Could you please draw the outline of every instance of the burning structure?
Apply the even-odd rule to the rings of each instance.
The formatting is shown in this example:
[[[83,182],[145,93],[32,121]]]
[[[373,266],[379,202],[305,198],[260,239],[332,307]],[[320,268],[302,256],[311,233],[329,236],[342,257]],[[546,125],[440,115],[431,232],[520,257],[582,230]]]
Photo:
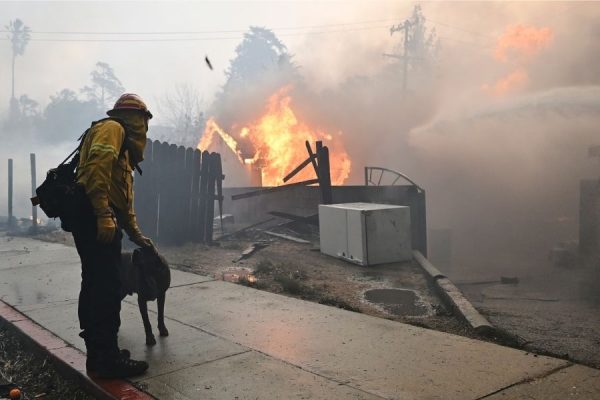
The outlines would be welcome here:
[[[291,86],[284,86],[268,98],[263,114],[256,120],[233,124],[234,132],[230,133],[221,128],[213,117],[207,122],[205,131],[197,147],[210,150],[218,148],[222,154],[224,146],[228,155],[225,159],[224,173],[231,178],[227,186],[276,186],[282,184],[285,175],[305,159],[304,152],[298,150],[303,148],[305,140],[311,143],[322,141],[330,148],[331,181],[335,185],[342,185],[349,176],[352,164],[344,146],[341,132],[334,135],[312,127],[300,120],[294,111],[290,92]],[[308,180],[310,171],[303,171],[295,176],[294,181]],[[240,166],[244,166],[246,177],[239,177]]]
[[[229,132],[222,128],[214,117],[208,120],[197,148],[220,152],[222,156],[226,187],[224,191],[224,211],[234,215],[237,222],[248,224],[257,223],[276,214],[298,219],[315,217],[319,204],[361,202],[378,202],[413,207],[411,218],[415,247],[426,254],[425,201],[423,190],[414,184],[409,186],[369,187],[371,177],[365,178],[365,186],[342,186],[348,179],[353,165],[346,150],[342,132],[330,133],[315,127],[301,119],[295,111],[291,93],[292,85],[285,85],[269,96],[261,114],[254,120],[233,123]],[[384,173],[382,169],[378,185]],[[259,190],[260,186],[271,189]],[[312,150],[313,143],[317,149]]]

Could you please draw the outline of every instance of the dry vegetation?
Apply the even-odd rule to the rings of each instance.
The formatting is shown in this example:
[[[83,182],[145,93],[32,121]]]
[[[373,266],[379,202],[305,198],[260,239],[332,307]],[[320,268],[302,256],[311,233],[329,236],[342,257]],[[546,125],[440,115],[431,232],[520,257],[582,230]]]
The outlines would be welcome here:
[[[4,327],[0,327],[0,377],[14,384],[22,390],[22,400],[40,399],[47,400],[92,400],[93,397],[84,392],[74,383],[66,379],[59,374],[48,357],[32,352],[14,332]]]

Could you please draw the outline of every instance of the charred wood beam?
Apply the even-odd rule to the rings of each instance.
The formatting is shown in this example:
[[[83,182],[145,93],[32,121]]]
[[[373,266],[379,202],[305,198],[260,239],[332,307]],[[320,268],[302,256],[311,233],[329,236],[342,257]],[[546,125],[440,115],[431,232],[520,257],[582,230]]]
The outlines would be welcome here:
[[[314,159],[316,159],[316,155],[310,153],[309,157],[293,170],[287,175],[283,178],[283,182],[286,182],[291,179],[296,175],[309,164],[312,162],[313,163],[314,163]]]
[[[312,180],[307,180],[290,184],[278,186],[270,188],[253,191],[240,194],[236,195],[232,195],[232,200],[236,200],[258,196],[266,194],[269,194],[277,192],[282,191],[298,186],[302,186],[314,184],[319,183],[319,179],[310,179]]]
[[[329,151],[327,146],[323,146],[321,141],[317,141],[316,148],[317,148],[317,152],[319,184],[321,191],[321,204],[333,204],[332,196],[332,192],[330,172]]]
[[[305,141],[305,145],[310,158],[311,158],[311,162],[316,175],[317,175],[317,178],[319,178],[319,169],[316,161],[316,154],[313,153],[309,141],[307,141],[309,140]]]
[[[236,235],[239,234],[243,233],[248,230],[255,228],[258,226],[268,223],[277,219],[273,217],[266,220],[258,222],[242,228],[238,230],[224,234],[217,238],[216,240],[223,240]]]
[[[281,218],[291,220],[291,221],[304,223],[308,225],[312,225],[317,226],[319,225],[318,220],[318,214],[316,214],[304,217],[305,216],[299,216],[283,212],[272,211],[267,214],[269,214]]]

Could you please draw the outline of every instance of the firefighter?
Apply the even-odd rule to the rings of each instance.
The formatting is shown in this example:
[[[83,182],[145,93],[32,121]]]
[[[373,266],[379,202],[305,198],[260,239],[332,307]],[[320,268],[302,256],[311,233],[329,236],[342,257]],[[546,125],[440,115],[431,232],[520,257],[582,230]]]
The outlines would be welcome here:
[[[120,325],[121,290],[119,276],[122,230],[128,234],[130,240],[140,247],[153,246],[151,240],[144,236],[138,227],[133,207],[132,172],[143,159],[148,122],[152,115],[141,98],[134,94],[123,94],[116,102],[112,110],[107,111],[109,118],[95,122],[82,140],[76,179],[86,193],[86,200],[73,231],[73,235],[82,265],[82,280],[78,311],[81,331],[80,336],[84,339],[87,351],[86,365],[88,372],[107,378],[123,378],[143,374],[148,367],[147,362],[130,359],[128,350],[119,350],[117,336]]]

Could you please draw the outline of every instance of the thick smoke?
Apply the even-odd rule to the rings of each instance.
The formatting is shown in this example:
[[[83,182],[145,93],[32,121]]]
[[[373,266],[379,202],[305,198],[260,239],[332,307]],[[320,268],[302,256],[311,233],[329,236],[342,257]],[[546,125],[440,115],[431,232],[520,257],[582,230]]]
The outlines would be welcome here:
[[[577,240],[579,179],[599,176],[597,162],[588,158],[587,147],[600,143],[600,71],[598,67],[600,3],[564,2],[525,3],[485,2],[436,2],[422,4],[428,32],[435,27],[442,48],[428,68],[409,67],[406,91],[403,87],[403,61],[384,57],[383,53],[402,53],[402,35],[385,27],[321,35],[310,35],[286,44],[263,30],[254,31],[275,45],[277,57],[250,58],[250,69],[232,69],[223,89],[204,116],[215,117],[222,127],[235,133],[236,127],[258,119],[268,98],[283,86],[292,84],[292,105],[299,119],[322,131],[341,135],[353,165],[348,184],[362,184],[364,165],[385,166],[407,174],[427,190],[428,224],[430,228],[448,228],[454,231],[455,266],[467,267],[522,268],[544,264],[548,249],[558,241]],[[16,132],[3,131],[4,142],[0,154],[5,161],[8,156],[15,158],[16,186],[15,213],[29,216],[29,152],[39,153],[38,180],[70,150],[71,145],[45,146]],[[552,33],[530,58],[495,58],[499,38],[518,31],[517,26],[532,28],[532,32]],[[367,2],[357,13],[342,9],[345,19],[359,21],[397,18],[396,25],[411,16],[412,6],[407,4]],[[519,84],[502,93],[487,90],[516,72]],[[6,210],[5,196],[0,196],[0,209]],[[6,187],[5,173],[0,178],[0,187]]]
[[[19,218],[29,218],[32,214],[30,199],[31,195],[31,178],[30,153],[36,153],[36,164],[37,185],[41,184],[45,177],[46,171],[57,166],[77,145],[76,137],[70,142],[63,142],[49,146],[46,139],[41,139],[18,130],[3,128],[3,140],[0,149],[1,170],[0,179],[0,215],[7,215],[8,204],[7,199],[8,178],[7,173],[8,158],[13,158],[13,186],[14,190],[13,199],[13,214]],[[38,218],[46,219],[42,211],[38,209]]]
[[[549,249],[558,242],[578,240],[579,179],[597,175],[598,163],[588,158],[588,147],[598,141],[597,127],[600,120],[600,87],[557,88],[545,92],[523,95],[475,108],[465,114],[439,115],[434,122],[410,131],[409,142],[414,162],[412,174],[428,191],[430,223],[454,229],[459,262],[479,263],[489,267],[512,269],[516,263],[543,263]]]
[[[588,158],[588,147],[599,143],[597,128],[600,123],[600,74],[596,67],[599,44],[589,39],[599,31],[595,22],[600,14],[600,5],[589,3],[517,3],[427,3],[423,8],[425,16],[436,22],[426,26],[436,27],[442,46],[435,65],[427,69],[409,68],[407,91],[402,86],[402,63],[384,58],[381,53],[393,51],[401,37],[382,35],[380,31],[359,34],[356,41],[340,43],[332,39],[310,38],[300,49],[311,51],[295,58],[300,65],[305,84],[297,85],[292,93],[295,109],[300,118],[327,132],[341,132],[353,163],[349,184],[361,184],[364,165],[383,166],[406,173],[427,190],[429,228],[448,228],[454,231],[455,266],[489,269],[492,276],[504,270],[526,275],[523,268],[546,267],[548,250],[558,242],[578,240],[579,179],[597,176],[597,162]],[[538,45],[507,44],[505,40],[520,40],[529,34]],[[400,21],[409,16],[411,10],[402,5],[394,13]],[[251,104],[261,104],[266,95],[258,90]],[[518,84],[502,84],[511,74]],[[498,48],[503,49],[505,57],[499,61]]]
[[[596,23],[600,10],[597,4],[539,4],[535,5],[463,3],[453,10],[438,4],[430,13],[431,19],[474,33],[461,35],[462,42],[449,40],[455,35],[439,30],[442,49],[436,69],[420,75],[413,72],[408,91],[402,92],[400,64],[389,63],[370,76],[352,77],[336,87],[321,91],[316,115],[344,132],[354,166],[353,183],[361,182],[361,165],[376,165],[395,169],[408,174],[427,190],[428,222],[430,228],[448,228],[453,230],[455,265],[487,270],[492,276],[503,270],[527,275],[523,268],[546,267],[548,250],[559,241],[578,240],[579,179],[599,176],[597,161],[588,158],[588,147],[600,143],[597,128],[600,124],[600,73],[592,66],[597,65],[598,44],[588,39],[598,31]],[[495,56],[499,38],[519,24],[552,34],[550,39],[523,62],[499,62]],[[528,80],[504,93],[490,93],[485,86],[499,81],[520,67],[526,70]],[[469,17],[484,10],[487,17],[477,24]],[[345,61],[354,65],[356,57]]]

